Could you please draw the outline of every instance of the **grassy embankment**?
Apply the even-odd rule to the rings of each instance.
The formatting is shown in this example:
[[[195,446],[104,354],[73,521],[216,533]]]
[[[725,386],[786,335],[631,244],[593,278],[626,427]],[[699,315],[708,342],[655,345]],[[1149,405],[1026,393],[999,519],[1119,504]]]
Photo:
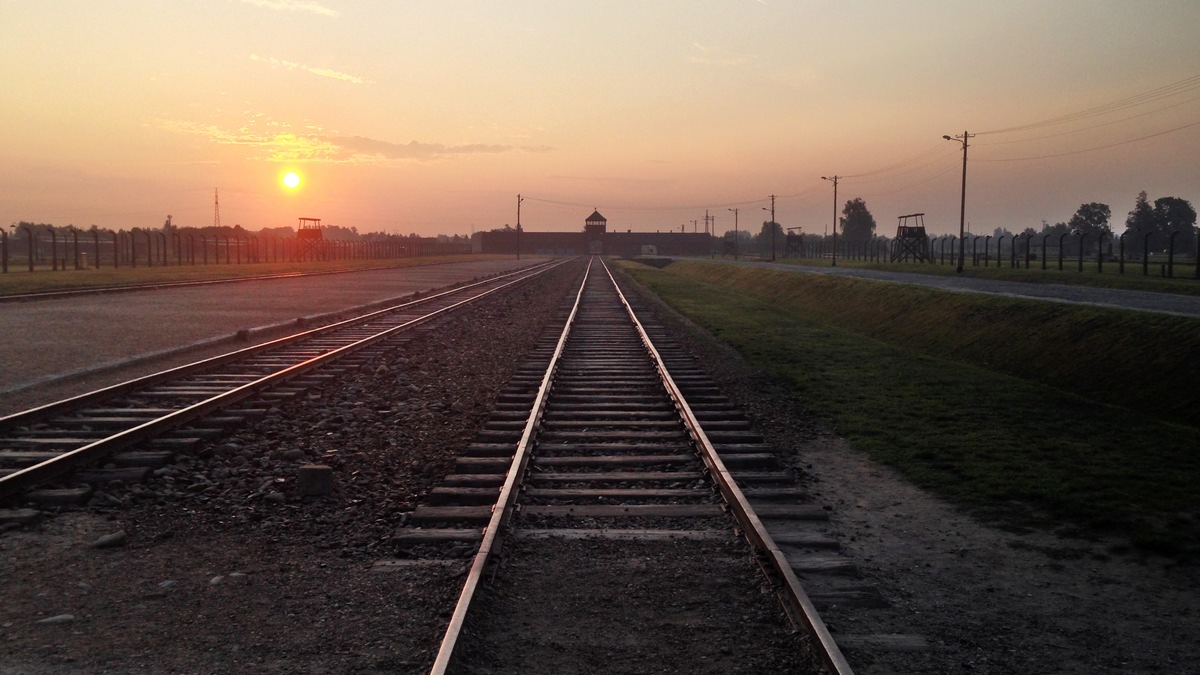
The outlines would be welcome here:
[[[512,257],[491,255],[448,255],[389,259],[321,261],[242,264],[176,265],[149,267],[144,266],[112,268],[53,271],[48,267],[38,268],[31,274],[25,265],[15,265],[10,259],[9,274],[0,274],[0,295],[56,290],[69,290],[116,286],[240,278],[270,275],[303,273],[307,274],[486,260]]]
[[[1085,261],[1083,272],[1078,271],[1077,259],[1064,259],[1064,270],[1058,271],[1056,258],[1048,260],[1048,269],[1042,270],[1039,261],[1031,261],[1029,270],[1023,267],[1023,257],[1018,268],[1010,268],[1006,259],[1003,267],[997,267],[994,262],[988,267],[966,265],[961,276],[956,272],[954,265],[876,262],[839,258],[837,266],[939,276],[958,276],[1028,283],[1059,284],[1160,292],[1188,295],[1200,295],[1200,281],[1194,278],[1195,268],[1191,261],[1182,262],[1177,258],[1174,270],[1174,278],[1163,278],[1160,274],[1160,267],[1166,260],[1152,259],[1149,267],[1150,275],[1143,277],[1140,259],[1136,261],[1126,260],[1125,274],[1119,274],[1117,262],[1105,262],[1102,271],[1097,271],[1094,257]],[[807,258],[803,259],[776,259],[778,263],[806,266],[829,267],[829,260]]]
[[[1112,532],[1127,536],[1138,546],[1166,552],[1200,553],[1200,430],[1197,425],[1200,320],[937,291],[900,285],[679,261],[662,270],[626,263],[632,275],[690,318],[741,352],[755,367],[786,382],[841,435],[874,459],[897,467],[909,480],[1006,527],[1049,526],[1065,533]]]

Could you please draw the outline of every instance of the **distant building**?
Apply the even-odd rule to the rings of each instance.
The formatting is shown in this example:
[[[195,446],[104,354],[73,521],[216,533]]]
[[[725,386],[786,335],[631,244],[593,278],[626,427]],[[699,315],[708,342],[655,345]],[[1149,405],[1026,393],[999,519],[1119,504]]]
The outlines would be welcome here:
[[[643,256],[645,251],[655,251],[660,256],[708,256],[715,245],[715,239],[706,233],[688,233],[680,231],[654,232],[614,232],[608,230],[608,220],[595,209],[586,219],[583,230],[572,232],[530,232],[523,229],[519,234],[513,229],[478,232],[472,236],[472,250],[479,253],[516,254],[519,245],[521,253],[544,255],[575,255],[598,254],[622,257]]]

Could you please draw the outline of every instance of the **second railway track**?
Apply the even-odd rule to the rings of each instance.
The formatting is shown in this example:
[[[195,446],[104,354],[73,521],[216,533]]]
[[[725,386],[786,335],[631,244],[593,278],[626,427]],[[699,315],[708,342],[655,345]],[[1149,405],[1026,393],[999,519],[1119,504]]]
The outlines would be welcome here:
[[[85,502],[91,490],[84,484],[126,479],[165,463],[175,452],[194,446],[199,440],[221,436],[224,429],[264,413],[264,406],[244,403],[251,400],[268,401],[288,396],[334,376],[340,368],[358,365],[391,340],[472,302],[513,286],[556,266],[559,261],[466,284],[330,325],[145,377],[0,418],[0,498],[11,497],[31,488],[46,486],[33,496],[45,504]],[[100,458],[115,456],[115,469],[92,470],[70,485],[55,485],[53,481]]]

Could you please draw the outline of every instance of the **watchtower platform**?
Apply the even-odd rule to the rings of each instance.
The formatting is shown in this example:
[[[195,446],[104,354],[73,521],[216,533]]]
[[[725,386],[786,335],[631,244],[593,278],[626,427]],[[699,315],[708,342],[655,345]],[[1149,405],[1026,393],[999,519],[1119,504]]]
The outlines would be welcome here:
[[[923,221],[923,212],[899,216],[896,236],[892,243],[890,260],[893,262],[914,260],[918,262],[932,262],[929,241]]]

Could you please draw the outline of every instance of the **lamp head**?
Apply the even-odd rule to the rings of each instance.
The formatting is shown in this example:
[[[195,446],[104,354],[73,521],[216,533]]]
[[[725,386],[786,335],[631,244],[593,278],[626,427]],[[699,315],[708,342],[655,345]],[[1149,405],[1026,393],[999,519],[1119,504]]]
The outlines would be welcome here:
[[[946,140],[954,140],[951,136],[947,135],[945,135],[942,137]]]

